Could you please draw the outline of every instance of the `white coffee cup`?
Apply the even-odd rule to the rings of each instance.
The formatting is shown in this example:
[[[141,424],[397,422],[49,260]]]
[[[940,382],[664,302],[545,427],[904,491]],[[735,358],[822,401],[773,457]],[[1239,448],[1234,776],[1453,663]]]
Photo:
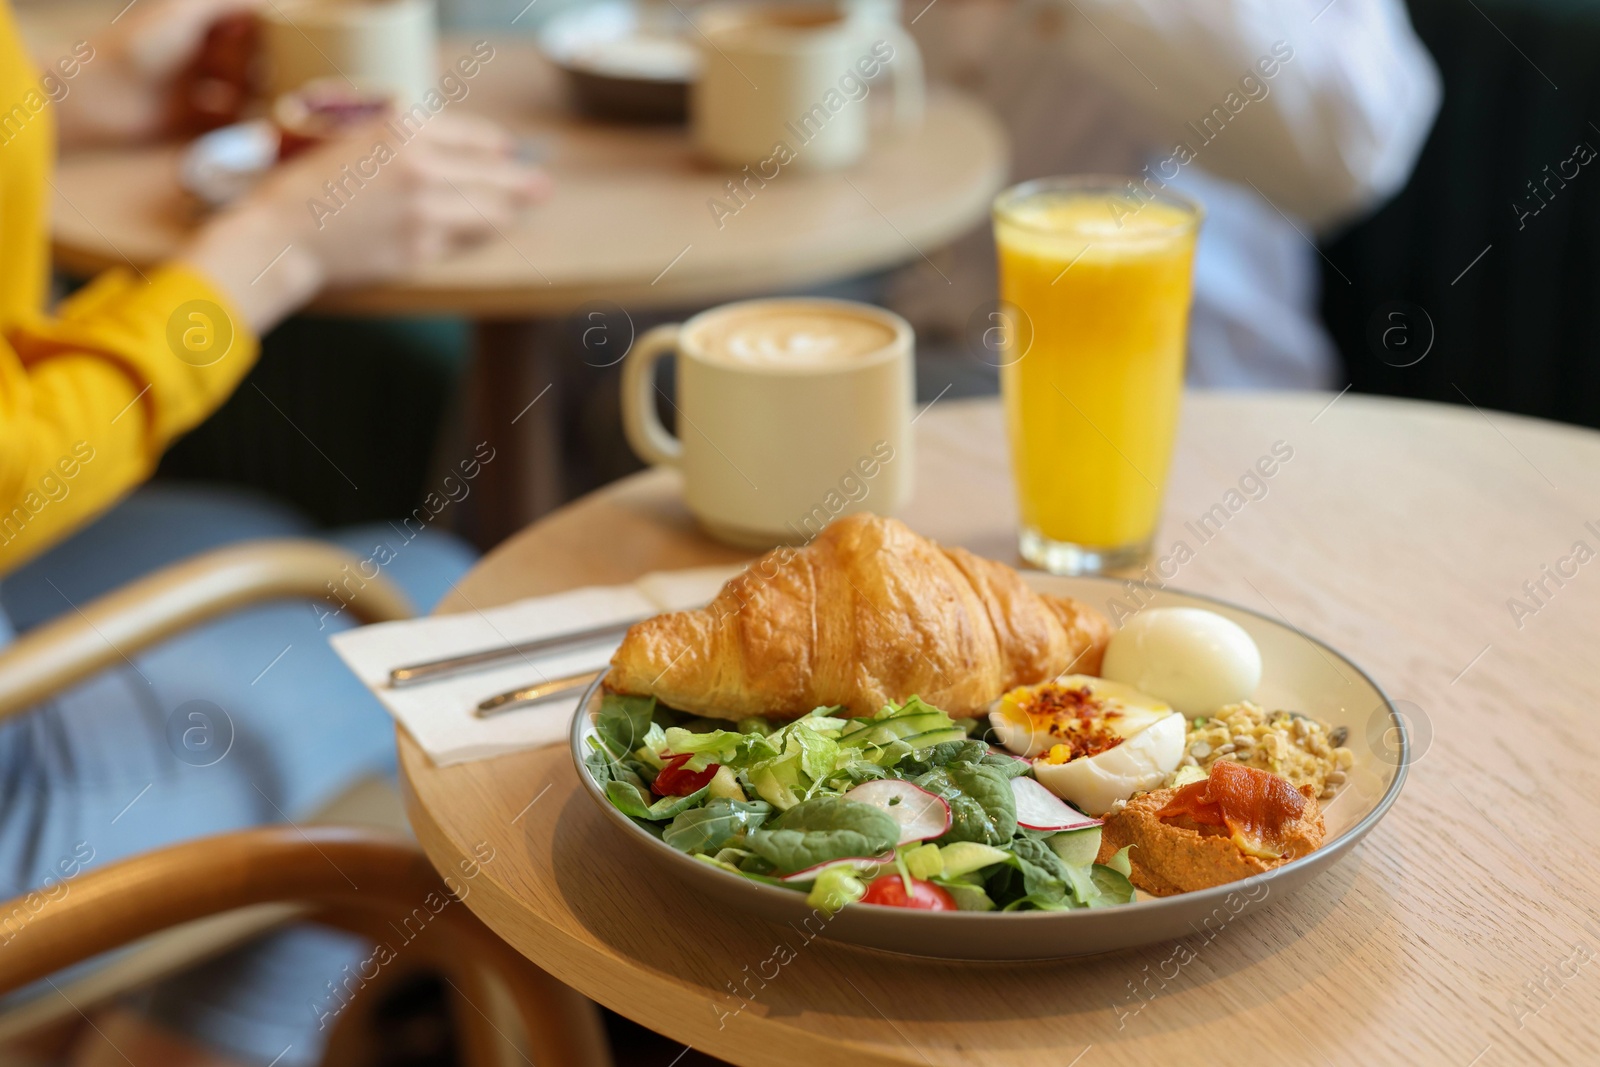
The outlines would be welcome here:
[[[733,168],[752,167],[766,181],[785,169],[818,171],[847,167],[863,157],[871,136],[867,98],[887,79],[894,95],[893,126],[902,131],[920,124],[923,108],[923,72],[920,52],[906,29],[869,4],[841,0],[829,2],[709,4],[695,15],[702,64],[690,98],[693,139],[699,151],[712,162]]]
[[[656,327],[643,336],[624,361],[621,398],[625,434],[634,451],[648,463],[679,468],[689,509],[712,536],[738,546],[759,548],[810,541],[832,517],[865,510],[891,515],[911,497],[913,463],[914,333],[904,319],[879,307],[840,300],[784,298],[743,301],[705,311],[684,323]],[[675,410],[680,435],[669,434],[658,417],[654,367],[662,355],[677,352]]]
[[[296,90],[314,79],[329,77],[348,79],[360,90],[392,93],[401,107],[415,103],[436,85],[439,76],[437,18],[433,0],[278,0],[262,9],[268,88],[273,97]]]

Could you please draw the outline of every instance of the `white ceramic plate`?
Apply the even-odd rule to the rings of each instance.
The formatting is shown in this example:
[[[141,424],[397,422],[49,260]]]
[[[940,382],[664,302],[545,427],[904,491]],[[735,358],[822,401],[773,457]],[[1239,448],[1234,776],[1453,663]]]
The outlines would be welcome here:
[[[632,849],[661,863],[709,897],[776,922],[803,924],[839,941],[916,955],[975,960],[1040,959],[1092,954],[1176,938],[1278,902],[1344,856],[1386,813],[1400,793],[1411,751],[1404,721],[1377,683],[1338,651],[1278,620],[1251,610],[1196,595],[1167,590],[1148,593],[1147,606],[1194,606],[1214,611],[1240,624],[1260,646],[1264,675],[1254,699],[1265,707],[1300,711],[1347,731],[1354,762],[1344,788],[1323,807],[1328,839],[1322,848],[1269,873],[1221,887],[1115,907],[1055,912],[937,913],[853,903],[829,919],[807,906],[803,893],[754,882],[710,866],[668,846],[613,807],[582,762],[601,697],[598,683],[586,696],[574,718],[570,748],[585,790],[617,830],[616,847]],[[1094,578],[1063,578],[1024,571],[1028,583],[1041,592],[1072,596],[1103,610],[1115,599],[1132,609],[1122,581]]]

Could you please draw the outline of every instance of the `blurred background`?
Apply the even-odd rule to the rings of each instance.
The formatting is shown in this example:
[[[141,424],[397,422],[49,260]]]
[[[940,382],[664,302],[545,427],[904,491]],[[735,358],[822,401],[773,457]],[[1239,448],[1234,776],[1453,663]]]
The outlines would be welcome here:
[[[1600,8],[1575,0],[1410,0],[1411,20],[1443,76],[1443,103],[1413,173],[1396,196],[1366,217],[1318,238],[1322,319],[1338,353],[1337,389],[1430,399],[1600,426],[1600,202],[1600,184],[1583,168],[1575,178],[1549,180],[1582,144],[1600,145],[1600,68],[1592,61],[1600,44]],[[471,331],[463,321],[445,318],[375,320],[301,315],[277,328],[248,385],[164,457],[161,479],[224,481],[281,496],[325,524],[348,523],[409,512],[420,499],[441,440],[459,426],[462,392],[471,357]],[[582,322],[547,322],[541,343],[561,348],[560,431],[563,494],[570,498],[640,467],[618,431],[617,367],[595,367],[581,358]],[[584,0],[441,0],[442,30],[528,35]],[[919,378],[924,402],[950,385],[949,396],[994,393],[998,374],[964,354],[960,338],[925,332],[919,338]],[[983,63],[938,70],[940,20],[928,16],[912,27],[930,58],[931,77],[971,82],[995,75]],[[865,277],[828,291],[870,299],[890,285],[886,277]],[[52,16],[90,0],[18,0],[22,11],[49,9]],[[307,441],[317,441],[363,489],[355,494]],[[274,397],[304,436],[271,409],[262,394]],[[700,309],[690,307],[655,316],[664,322]],[[336,407],[317,400],[332,393],[344,398]]]

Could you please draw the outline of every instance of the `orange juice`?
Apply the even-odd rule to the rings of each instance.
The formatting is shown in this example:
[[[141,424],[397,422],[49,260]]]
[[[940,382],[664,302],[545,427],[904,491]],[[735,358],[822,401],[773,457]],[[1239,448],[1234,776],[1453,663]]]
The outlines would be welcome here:
[[[1194,244],[1200,218],[1198,207],[1174,197],[1134,195],[1117,179],[1053,179],[1021,185],[1000,195],[994,210],[1002,306],[1018,318],[1002,350],[1001,379],[1021,515],[1023,556],[1036,564],[1060,572],[1097,571],[1140,563],[1146,554],[1159,516],[1180,407]]]

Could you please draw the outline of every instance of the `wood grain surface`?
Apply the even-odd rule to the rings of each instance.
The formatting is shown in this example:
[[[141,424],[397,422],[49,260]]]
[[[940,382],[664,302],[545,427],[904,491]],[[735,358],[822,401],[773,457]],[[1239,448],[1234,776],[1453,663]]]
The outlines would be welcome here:
[[[719,910],[697,899],[622,844],[579,790],[565,745],[440,770],[402,733],[399,747],[412,820],[428,854],[444,870],[487,839],[505,858],[486,872],[469,905],[516,949],[592,998],[683,1043],[738,1064],[1143,1064],[1594,1063],[1600,1043],[1600,926],[1595,926],[1600,746],[1588,728],[1600,702],[1595,666],[1600,604],[1600,434],[1509,415],[1353,396],[1190,394],[1159,545],[1185,540],[1195,554],[1170,583],[1269,612],[1333,644],[1369,671],[1411,717],[1419,752],[1399,804],[1352,856],[1313,886],[1180,942],[1079,961],[994,965],[931,962],[859,950]],[[639,474],[557,512],[488,556],[443,609],[469,610],[584,584],[626,581],[647,570],[739,558],[700,536],[681,506],[673,474]],[[1015,560],[1013,504],[996,403],[943,402],[919,418],[918,490],[903,517],[919,531],[1000,559]],[[1185,526],[1215,505],[1243,501],[1204,544]],[[1280,440],[1294,452],[1259,489],[1245,477]],[[1544,576],[1544,566],[1568,572],[1561,586]],[[1536,606],[1522,584],[1545,581]]]
[[[925,123],[912,134],[879,137],[861,164],[824,175],[780,172],[768,183],[751,180],[734,199],[725,188],[733,174],[698,162],[683,126],[634,126],[584,121],[564,109],[562,76],[525,39],[491,36],[495,53],[453,109],[489,115],[504,124],[554,177],[555,193],[494,239],[397,283],[323,295],[314,306],[320,310],[380,314],[450,313],[489,317],[567,314],[592,301],[606,300],[632,311],[703,304],[816,284],[917,260],[980,223],[1006,175],[1007,145],[997,122],[973,99],[949,88],[930,91]],[[177,184],[179,145],[69,154],[58,166],[52,224],[56,260],[62,267],[87,273],[132,263],[147,265],[170,257],[201,219],[193,203]],[[37,38],[71,38],[37,11],[28,11]],[[471,50],[469,38],[444,43],[441,61],[451,63]],[[731,215],[710,210],[714,199]]]

